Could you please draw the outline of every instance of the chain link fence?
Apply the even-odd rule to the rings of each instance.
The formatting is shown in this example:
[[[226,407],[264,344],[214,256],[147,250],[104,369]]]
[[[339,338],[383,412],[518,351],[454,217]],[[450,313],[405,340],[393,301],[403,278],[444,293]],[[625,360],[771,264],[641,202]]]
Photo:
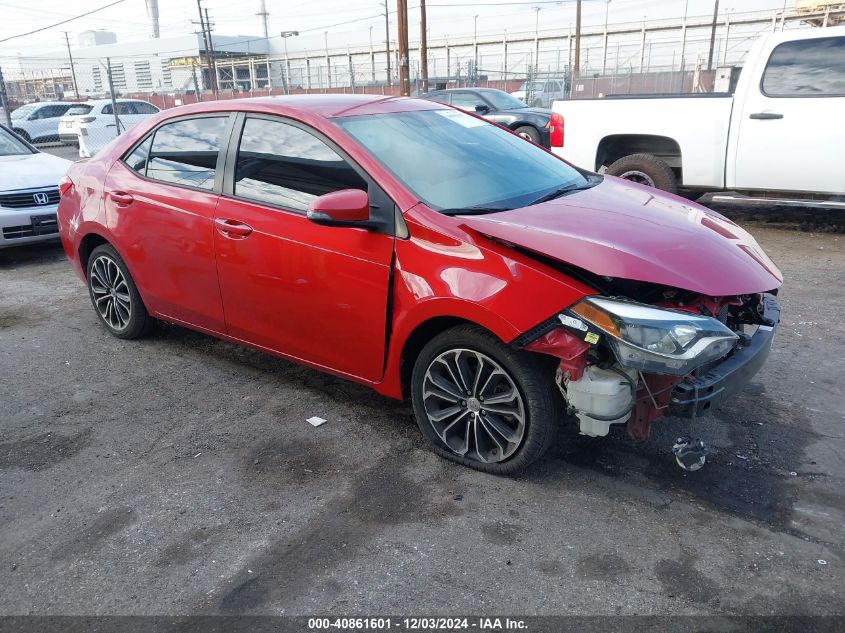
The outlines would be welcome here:
[[[393,42],[388,49],[355,48],[263,55],[217,51],[212,63],[202,50],[97,57],[100,46],[76,52],[72,67],[66,58],[16,57],[14,70],[4,61],[6,95],[9,110],[25,104],[54,103],[57,107],[16,117],[12,126],[30,140],[78,144],[83,155],[97,153],[107,142],[158,110],[206,100],[311,93],[363,93],[387,96],[399,94],[397,49]],[[777,28],[801,27],[800,15],[789,21],[766,14],[733,14],[718,23],[712,55],[712,68],[707,70],[711,25],[706,19],[668,20],[585,28],[581,39],[579,68],[575,68],[574,40],[571,30],[549,28],[541,33],[503,33],[501,37],[461,38],[432,42],[427,51],[428,81],[421,79],[419,48],[409,51],[411,94],[419,94],[432,89],[474,86],[496,88],[514,94],[531,106],[550,107],[555,99],[608,97],[613,95],[699,92],[729,90],[747,51],[759,35]]]

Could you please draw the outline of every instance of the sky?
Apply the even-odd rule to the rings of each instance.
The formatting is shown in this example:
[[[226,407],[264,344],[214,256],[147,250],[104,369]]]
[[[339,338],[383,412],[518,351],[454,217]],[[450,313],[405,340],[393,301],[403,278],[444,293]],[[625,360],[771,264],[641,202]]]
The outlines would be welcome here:
[[[68,31],[74,48],[79,32],[91,29],[106,29],[116,32],[119,43],[149,39],[149,27],[144,0],[127,0],[89,16],[27,36],[4,40],[104,6],[115,0],[31,0],[25,3],[20,0],[0,0],[0,62],[16,55],[32,55],[58,51],[64,46],[64,31]],[[379,0],[266,0],[271,37],[283,30],[298,30],[302,35],[288,39],[289,51],[322,49],[327,43],[330,49],[367,45],[371,33],[376,46],[385,39],[383,8]],[[446,37],[471,37],[476,27],[479,36],[519,32],[534,32],[536,19],[540,30],[567,28],[575,19],[575,2],[571,0],[479,0],[427,0],[429,38],[434,40]],[[584,26],[603,24],[607,9],[609,24],[682,17],[687,4],[689,16],[713,15],[713,0],[609,0],[583,0],[582,22]],[[215,34],[260,36],[259,0],[202,0],[214,24]],[[198,17],[196,0],[159,0],[161,37],[183,35],[199,29],[190,22]],[[726,11],[740,12],[781,9],[784,0],[720,0],[720,16]],[[408,0],[411,46],[419,34],[419,0]],[[396,39],[395,0],[387,0],[390,11],[391,41]],[[787,0],[789,8],[794,6],[794,0]]]

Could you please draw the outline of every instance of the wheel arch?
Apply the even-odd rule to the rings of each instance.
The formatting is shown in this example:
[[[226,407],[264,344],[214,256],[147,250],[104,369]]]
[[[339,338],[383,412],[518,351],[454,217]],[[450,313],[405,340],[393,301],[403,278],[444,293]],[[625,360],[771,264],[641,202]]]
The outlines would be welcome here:
[[[529,121],[519,120],[514,122],[509,125],[509,129],[513,131],[520,127],[530,127],[536,130],[538,133],[542,133],[540,127],[535,123]]]
[[[105,237],[99,233],[89,232],[81,239],[77,250],[80,264],[83,272],[87,278],[87,267],[90,256],[94,249],[103,244],[108,244],[117,250],[115,246]]]
[[[395,325],[387,352],[385,371],[383,381],[374,387],[382,394],[402,400],[409,392],[411,371],[418,355],[429,340],[447,329],[460,325],[473,325],[483,329],[507,344],[519,335],[519,331],[509,322],[502,317],[477,304],[451,299],[444,298],[427,302],[430,306],[420,306],[419,312],[402,316]]]
[[[671,137],[645,134],[614,134],[603,137],[598,145],[595,160],[595,168],[597,172],[602,166],[608,166],[617,160],[626,156],[639,153],[651,154],[667,163],[680,176],[682,165],[682,153],[679,143]]]

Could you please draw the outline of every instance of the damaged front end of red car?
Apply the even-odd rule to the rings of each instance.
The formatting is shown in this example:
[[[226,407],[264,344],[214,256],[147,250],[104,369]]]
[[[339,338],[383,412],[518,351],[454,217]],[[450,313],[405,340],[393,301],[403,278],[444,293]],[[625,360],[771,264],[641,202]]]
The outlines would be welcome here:
[[[633,439],[647,439],[652,423],[665,416],[696,417],[705,413],[743,387],[760,368],[768,357],[779,315],[775,292],[713,298],[666,287],[656,303],[643,303],[627,297],[588,296],[525,333],[514,343],[527,350],[560,358],[555,380],[572,413],[576,416],[582,433],[591,436],[606,436],[613,424],[623,424]]]

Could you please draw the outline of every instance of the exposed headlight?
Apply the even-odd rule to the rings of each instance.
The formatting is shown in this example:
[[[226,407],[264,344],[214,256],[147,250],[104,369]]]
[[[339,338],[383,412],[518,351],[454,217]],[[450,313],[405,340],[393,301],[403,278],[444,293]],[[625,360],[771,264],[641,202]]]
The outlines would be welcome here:
[[[595,297],[587,297],[568,310],[607,334],[609,343],[621,365],[649,373],[685,375],[702,365],[726,355],[733,347],[738,339],[736,334],[715,318],[631,302]]]

